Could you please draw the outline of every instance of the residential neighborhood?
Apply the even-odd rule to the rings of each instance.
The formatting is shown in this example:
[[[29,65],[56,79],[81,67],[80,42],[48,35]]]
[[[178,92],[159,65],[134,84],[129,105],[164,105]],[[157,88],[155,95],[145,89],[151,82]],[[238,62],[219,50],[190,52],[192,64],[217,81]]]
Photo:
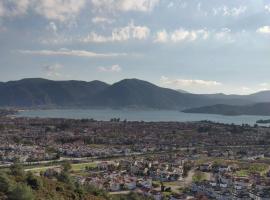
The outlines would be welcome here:
[[[8,167],[17,162],[23,163],[27,171],[32,171],[38,176],[42,176],[52,179],[62,172],[61,163],[70,162],[74,168],[70,173],[74,180],[82,185],[95,187],[113,194],[124,194],[132,192],[158,200],[167,199],[173,200],[180,199],[217,199],[222,200],[237,199],[250,199],[259,200],[269,199],[270,183],[270,136],[269,138],[270,128],[263,126],[240,125],[215,123],[207,121],[193,122],[131,122],[112,119],[111,121],[98,121],[91,119],[77,120],[73,119],[21,118],[3,115],[0,119],[1,140],[0,149],[0,164],[2,168]]]

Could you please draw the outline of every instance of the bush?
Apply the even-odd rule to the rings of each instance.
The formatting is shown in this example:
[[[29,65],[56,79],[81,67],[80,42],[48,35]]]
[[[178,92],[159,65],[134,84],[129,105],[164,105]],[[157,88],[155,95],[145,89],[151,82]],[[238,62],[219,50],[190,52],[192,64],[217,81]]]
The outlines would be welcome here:
[[[17,163],[13,164],[10,168],[11,174],[14,176],[23,176],[24,175],[23,166],[21,164]]]
[[[31,188],[24,184],[18,184],[10,193],[8,196],[8,199],[11,200],[34,200],[34,198],[33,194],[31,190]]]
[[[10,189],[11,185],[11,181],[9,179],[6,174],[2,173],[0,175],[0,192],[5,193],[7,193]]]
[[[196,172],[195,173],[192,178],[193,182],[201,182],[205,180],[206,180],[206,176],[205,173],[198,171]]]
[[[72,168],[71,163],[67,161],[65,161],[62,165],[63,171],[65,172],[69,172]]]
[[[72,181],[70,176],[67,172],[63,171],[57,176],[58,181],[68,184],[70,184]]]
[[[85,185],[85,190],[86,192],[94,195],[94,196],[105,197],[105,198],[108,197],[108,194],[105,190],[101,189],[98,188],[92,185],[87,185],[86,187]]]
[[[132,192],[130,194],[124,195],[113,196],[112,199],[115,200],[152,200],[154,199],[150,197],[146,197],[140,194],[139,194]]]

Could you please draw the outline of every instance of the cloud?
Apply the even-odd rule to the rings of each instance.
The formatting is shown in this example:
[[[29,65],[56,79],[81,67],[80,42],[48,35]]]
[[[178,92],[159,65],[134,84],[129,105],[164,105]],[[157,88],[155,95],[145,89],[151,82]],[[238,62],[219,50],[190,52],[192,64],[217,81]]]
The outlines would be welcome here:
[[[211,39],[227,43],[231,43],[235,42],[234,36],[235,38],[236,34],[232,33],[231,29],[227,28],[223,28],[220,30],[212,30],[204,29],[190,30],[183,28],[179,28],[179,29],[169,32],[165,30],[158,31],[154,36],[153,42],[158,43],[164,43],[169,42],[173,43],[188,42],[193,42],[199,40],[206,40]],[[244,31],[240,32],[238,33],[244,33]]]
[[[220,86],[223,84],[221,83],[216,81],[206,80],[187,79],[169,79],[168,77],[162,76],[160,80],[163,85],[169,85],[175,87],[188,87],[192,86],[199,87],[197,86],[204,87],[213,87]]]
[[[0,1],[0,17],[14,17],[23,15],[27,13],[28,8],[30,4],[30,0],[3,0],[5,1]]]
[[[155,42],[160,43],[164,43],[168,41],[168,38],[169,36],[166,30],[161,30],[163,31],[158,31],[156,34],[154,41]]]
[[[113,65],[109,67],[100,67],[97,69],[101,72],[112,72],[117,73],[122,71],[122,68],[118,65]]]
[[[232,33],[231,29],[227,28],[223,28],[222,30],[215,32],[215,37],[217,40],[229,43],[233,43],[235,41],[232,36],[231,31]]]
[[[270,26],[264,26],[262,27],[261,27],[257,29],[257,33],[266,34],[270,34]]]
[[[269,83],[262,83],[260,84],[259,85],[259,86],[264,87],[269,87],[270,85]]]
[[[55,31],[53,36],[45,37],[45,38],[43,37],[39,38],[38,41],[39,42],[44,45],[54,45],[71,44],[74,40],[74,38],[70,36],[62,35],[64,34],[59,34],[56,32]]]
[[[154,38],[154,42],[156,42],[163,43],[168,41],[176,43],[179,42],[187,42],[194,41],[198,39],[206,40],[209,36],[209,32],[207,30],[203,29],[193,30],[189,30],[182,28],[181,28],[169,33],[165,30],[158,31],[155,36]]]
[[[105,12],[115,12],[120,11],[125,12],[132,11],[147,12],[151,12],[154,8],[154,7],[158,5],[159,1],[160,0],[92,0],[92,4],[97,10]]]
[[[191,42],[200,41],[213,40],[214,42],[233,43],[235,42],[237,37],[246,33],[246,31],[244,30],[238,32],[234,32],[233,33],[231,29],[225,27],[219,30],[211,29],[193,29],[189,30],[185,28],[180,28],[170,32],[164,29],[156,32],[153,37],[153,42],[156,43],[168,43],[168,42],[172,43]]]
[[[84,0],[38,0],[40,1],[35,0],[34,9],[37,13],[43,16],[48,19],[52,20],[65,21],[72,18],[76,16],[84,6],[86,1]]]
[[[27,14],[27,11],[30,10],[50,20],[65,21],[75,17],[80,11],[82,9],[86,2],[86,0],[6,0],[5,0],[0,1],[0,17],[14,17],[23,15]]]
[[[197,39],[197,35],[194,31],[190,31],[182,29],[181,29],[174,31],[171,35],[171,41],[175,42],[188,41],[193,41]]]
[[[68,56],[85,57],[91,57],[112,57],[125,56],[128,54],[124,53],[98,53],[90,51],[80,50],[58,49],[60,50],[20,50],[17,52],[24,54],[36,55],[45,56]]]
[[[52,65],[48,65],[44,67],[44,68],[46,72],[46,76],[53,78],[57,78],[61,77],[61,73],[58,71],[61,70],[63,67],[63,65],[58,64],[54,64]]]
[[[57,25],[53,22],[50,22],[47,27],[47,30],[52,32],[55,33],[56,33],[58,29]]]
[[[241,91],[242,89],[241,93],[246,94],[250,94],[262,91],[265,91],[270,90],[270,84],[266,82],[262,83],[261,83],[257,85],[251,86],[247,87],[249,86],[245,86],[241,87]]]
[[[266,11],[270,12],[270,4],[266,5],[264,7]]]
[[[231,8],[224,5],[225,6],[217,7],[218,8],[213,8],[213,12],[214,16],[220,15],[225,16],[233,17],[237,17],[243,14],[247,11],[247,7],[246,6],[232,7]]]
[[[55,20],[61,22],[67,22],[72,19],[78,16],[81,10],[88,4],[92,10],[95,10],[107,12],[113,12],[115,13],[120,11],[123,12],[135,11],[144,12],[151,12],[158,4],[160,0],[0,0],[0,17],[12,17],[21,16],[26,14],[30,11],[34,12],[49,20]],[[98,17],[93,19],[93,23],[111,22],[111,20],[103,18]]]
[[[91,42],[101,43],[110,42],[118,42],[130,40],[130,39],[141,40],[147,39],[150,34],[150,30],[148,27],[144,26],[136,26],[133,22],[129,24],[126,27],[116,28],[113,30],[111,35],[109,36],[100,35],[94,32],[92,32],[86,37],[82,39],[81,40],[81,41],[86,43]]]
[[[257,91],[261,91],[270,90],[270,83],[265,83],[267,82],[259,84],[259,89],[257,89]]]
[[[109,18],[104,17],[100,17],[99,16],[92,18],[92,22],[95,24],[100,24],[105,23],[110,24],[114,22],[114,20]]]
[[[175,3],[171,1],[171,2],[168,3],[167,8],[171,8],[175,6],[174,4]]]

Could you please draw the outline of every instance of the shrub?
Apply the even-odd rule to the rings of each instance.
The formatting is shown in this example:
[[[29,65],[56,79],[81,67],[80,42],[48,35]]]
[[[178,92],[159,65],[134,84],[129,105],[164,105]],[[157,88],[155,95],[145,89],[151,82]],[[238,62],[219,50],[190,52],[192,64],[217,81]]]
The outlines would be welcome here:
[[[12,175],[15,176],[23,176],[24,175],[23,166],[22,165],[18,163],[14,163],[11,167],[10,165],[10,170]]]
[[[34,198],[33,194],[31,190],[31,188],[24,184],[19,184],[15,186],[13,190],[12,190],[8,196],[8,199],[11,200],[34,200]]]
[[[42,183],[40,179],[32,174],[33,173],[28,173],[27,176],[26,181],[27,183],[32,189],[37,190],[41,187]]]
[[[9,179],[6,174],[2,173],[0,175],[0,192],[5,193],[7,193],[10,189],[11,185],[11,181]]]

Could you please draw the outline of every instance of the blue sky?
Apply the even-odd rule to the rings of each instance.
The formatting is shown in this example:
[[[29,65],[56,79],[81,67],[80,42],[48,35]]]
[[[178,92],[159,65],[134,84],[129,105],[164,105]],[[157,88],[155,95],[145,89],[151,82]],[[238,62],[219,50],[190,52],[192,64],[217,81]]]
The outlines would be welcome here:
[[[262,90],[270,89],[270,0],[0,0],[0,81],[7,81],[30,77],[40,77],[57,80],[67,80],[72,79],[89,81],[98,79],[110,83],[126,78],[136,78],[143,79],[164,87],[187,90],[196,93],[212,93],[221,92],[229,94],[233,93],[246,94]]]

